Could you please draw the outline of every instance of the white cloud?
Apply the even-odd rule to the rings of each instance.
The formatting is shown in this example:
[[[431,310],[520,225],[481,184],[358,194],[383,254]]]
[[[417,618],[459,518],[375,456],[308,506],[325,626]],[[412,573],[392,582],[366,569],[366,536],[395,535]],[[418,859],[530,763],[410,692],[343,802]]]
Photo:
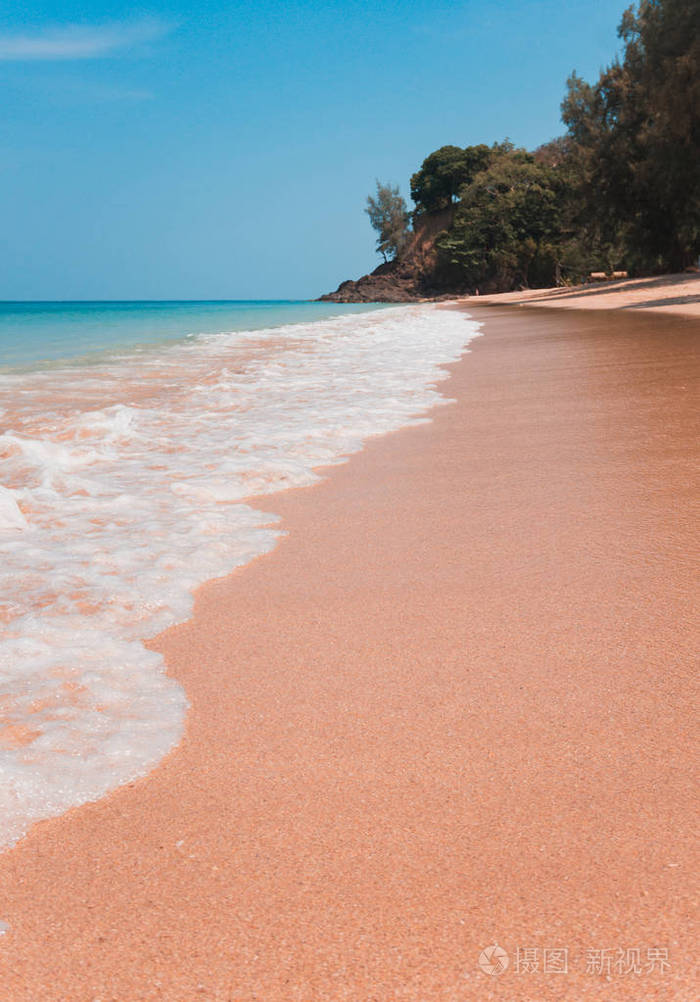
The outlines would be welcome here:
[[[75,25],[22,34],[0,34],[0,61],[36,60],[69,60],[92,59],[107,55],[162,37],[171,30],[171,26],[156,19],[144,19],[128,23],[117,23],[93,26]]]

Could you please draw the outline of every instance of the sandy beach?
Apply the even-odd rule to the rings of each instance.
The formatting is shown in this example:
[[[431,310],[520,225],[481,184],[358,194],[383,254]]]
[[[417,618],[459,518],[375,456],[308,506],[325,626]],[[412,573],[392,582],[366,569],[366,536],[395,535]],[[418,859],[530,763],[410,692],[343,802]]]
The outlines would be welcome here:
[[[184,742],[149,776],[99,801],[37,825],[17,847],[0,857],[0,977],[2,1002],[136,1002],[140,1000],[243,1002],[542,1000],[684,1000],[698,997],[693,975],[693,677],[697,656],[692,583],[698,555],[693,533],[697,447],[698,320],[639,311],[526,310],[469,304],[484,330],[439,389],[457,402],[433,412],[431,423],[376,439],[315,487],[266,498],[258,507],[281,514],[287,535],[272,553],[198,592],[194,618],[153,641],[191,701]],[[494,944],[508,952],[508,968],[499,976],[479,967],[480,952]]]
[[[564,309],[641,311],[669,315],[681,315],[700,318],[700,272],[687,272],[680,274],[612,281],[594,282],[581,286],[544,289],[531,289],[480,297],[467,297],[464,301],[466,305],[510,305]]]

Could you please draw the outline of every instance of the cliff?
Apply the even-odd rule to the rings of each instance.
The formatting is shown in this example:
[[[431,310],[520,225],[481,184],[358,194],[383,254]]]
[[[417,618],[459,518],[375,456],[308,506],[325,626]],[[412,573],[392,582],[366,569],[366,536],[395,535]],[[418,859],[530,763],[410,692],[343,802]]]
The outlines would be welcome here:
[[[423,214],[416,221],[408,245],[398,259],[382,264],[373,271],[357,280],[346,280],[333,292],[321,296],[319,301],[348,302],[407,302],[436,297],[446,292],[435,279],[436,255],[434,245],[436,236],[451,225],[454,210],[452,206],[436,212]]]

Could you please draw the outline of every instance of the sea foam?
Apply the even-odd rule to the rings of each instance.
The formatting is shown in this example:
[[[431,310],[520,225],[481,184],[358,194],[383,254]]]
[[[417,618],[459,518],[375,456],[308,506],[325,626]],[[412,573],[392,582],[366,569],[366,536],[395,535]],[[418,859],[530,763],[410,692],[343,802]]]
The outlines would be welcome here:
[[[459,312],[425,305],[395,308],[266,330],[202,336],[165,349],[119,357],[103,364],[0,377],[0,410],[5,430],[0,436],[0,576],[0,613],[5,631],[0,653],[0,847],[12,844],[37,820],[53,816],[147,773],[180,740],[187,703],[182,687],[166,674],[162,659],[142,642],[191,614],[193,590],[204,581],[225,574],[271,549],[280,535],[273,516],[256,511],[247,498],[314,483],[318,466],[341,462],[369,437],[425,420],[426,411],[445,400],[434,387],[447,373],[440,367],[458,359],[480,326]]]

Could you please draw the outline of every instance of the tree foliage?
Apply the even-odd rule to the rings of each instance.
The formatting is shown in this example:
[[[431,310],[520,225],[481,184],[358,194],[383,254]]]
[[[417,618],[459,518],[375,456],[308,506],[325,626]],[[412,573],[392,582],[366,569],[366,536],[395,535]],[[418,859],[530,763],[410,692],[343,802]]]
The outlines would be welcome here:
[[[451,205],[456,199],[460,188],[471,181],[476,173],[485,168],[489,162],[490,151],[488,146],[483,145],[464,148],[448,145],[436,150],[425,159],[419,171],[411,177],[411,196],[421,211],[435,211]]]
[[[385,261],[400,254],[408,239],[410,218],[404,198],[400,195],[399,188],[388,183],[384,184],[376,180],[376,196],[368,195],[366,210],[372,226],[377,232],[376,248],[383,256]]]
[[[437,246],[443,262],[460,273],[470,285],[478,285],[485,281],[494,281],[498,287],[507,287],[514,282],[528,284],[530,267],[543,254],[552,255],[552,245],[561,234],[560,184],[554,168],[535,161],[535,157],[522,151],[511,151],[494,157],[489,167],[477,174],[471,182],[460,189],[459,203],[452,226],[437,239]]]
[[[501,154],[512,150],[512,144],[507,140],[501,144],[495,144],[490,147],[484,144],[462,148],[455,146],[444,146],[430,154],[424,161],[419,171],[411,177],[411,196],[416,203],[418,212],[428,212],[443,209],[457,201],[460,189],[471,182],[478,173],[488,168],[494,158]]]
[[[578,221],[589,240],[618,255],[638,270],[677,269],[686,266],[700,251],[700,5],[697,0],[644,0],[625,11],[617,33],[624,43],[623,56],[604,70],[592,86],[573,73],[568,82],[561,113],[568,130],[582,208]]]
[[[561,114],[568,132],[531,153],[514,148],[508,140],[489,146],[442,146],[427,157],[411,179],[411,195],[416,204],[415,222],[433,214],[435,224],[445,225],[439,214],[450,208],[448,228],[437,237],[434,286],[503,289],[530,284],[548,285],[581,280],[590,270],[627,270],[631,275],[683,269],[700,254],[700,0],[641,0],[625,11],[617,33],[623,45],[619,56],[590,84],[573,72],[568,81]],[[378,247],[385,255],[399,253],[408,219],[397,189],[377,184],[377,199],[368,199],[368,211],[379,236]]]

